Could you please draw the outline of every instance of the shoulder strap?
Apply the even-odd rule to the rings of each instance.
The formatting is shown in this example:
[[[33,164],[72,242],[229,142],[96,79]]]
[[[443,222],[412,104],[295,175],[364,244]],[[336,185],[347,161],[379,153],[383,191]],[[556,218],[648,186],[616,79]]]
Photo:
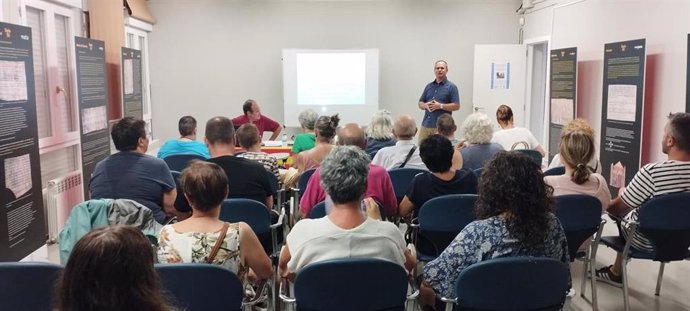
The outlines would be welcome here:
[[[417,147],[416,148],[416,145],[412,147],[408,153],[404,161],[403,161],[399,167],[399,168],[403,168],[409,160],[413,154]]]
[[[207,263],[212,263],[220,248],[223,242],[227,232],[229,225],[226,221],[224,224],[222,228],[219,236],[211,252],[207,258]]]

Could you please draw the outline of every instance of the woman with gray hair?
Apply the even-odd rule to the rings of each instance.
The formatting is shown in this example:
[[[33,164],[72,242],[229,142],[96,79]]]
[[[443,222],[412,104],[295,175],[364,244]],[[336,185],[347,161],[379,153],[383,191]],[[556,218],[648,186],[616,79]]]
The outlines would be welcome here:
[[[473,170],[482,168],[487,161],[500,151],[504,150],[500,144],[491,142],[494,132],[491,119],[485,114],[477,112],[468,116],[464,121],[462,125],[462,130],[464,134],[464,143],[459,144],[463,161],[463,168]]]
[[[316,145],[316,139],[314,131],[316,122],[319,116],[313,109],[308,109],[301,112],[298,117],[298,120],[304,133],[299,134],[295,136],[294,143],[291,151],[295,154],[297,154],[303,151],[311,149]]]
[[[395,145],[396,141],[393,137],[392,133],[393,125],[393,120],[391,114],[388,110],[382,109],[373,114],[369,124],[366,128],[367,142],[367,154],[373,159],[377,152],[382,148]]]
[[[332,210],[327,216],[319,219],[304,219],[298,222],[287,236],[286,243],[281,252],[279,266],[281,276],[291,278],[303,267],[311,263],[340,258],[374,258],[390,261],[412,270],[416,262],[406,247],[402,234],[394,224],[368,217],[367,214],[374,215],[378,214],[378,207],[372,198],[364,199],[370,160],[366,153],[356,146],[336,146],[321,164],[320,173],[321,184],[333,202]],[[360,208],[363,203],[366,207],[366,213]]]

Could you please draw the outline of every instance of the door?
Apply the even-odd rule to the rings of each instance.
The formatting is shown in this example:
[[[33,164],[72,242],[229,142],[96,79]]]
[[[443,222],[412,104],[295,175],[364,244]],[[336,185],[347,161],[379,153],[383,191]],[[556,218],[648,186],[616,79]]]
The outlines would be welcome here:
[[[526,47],[522,45],[475,45],[473,84],[473,110],[485,113],[495,120],[495,114],[498,107],[503,104],[510,106],[513,110],[515,125],[523,127],[527,124],[525,99],[526,59]],[[497,122],[494,129],[499,129]]]

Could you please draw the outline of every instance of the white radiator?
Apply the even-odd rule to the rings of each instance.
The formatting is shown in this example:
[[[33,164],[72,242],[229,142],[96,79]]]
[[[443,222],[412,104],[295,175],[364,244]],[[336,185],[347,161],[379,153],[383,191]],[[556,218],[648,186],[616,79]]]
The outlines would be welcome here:
[[[82,179],[80,171],[74,171],[62,177],[54,179],[48,182],[47,196],[48,238],[48,243],[56,243],[59,232],[63,227],[73,207],[84,200]]]

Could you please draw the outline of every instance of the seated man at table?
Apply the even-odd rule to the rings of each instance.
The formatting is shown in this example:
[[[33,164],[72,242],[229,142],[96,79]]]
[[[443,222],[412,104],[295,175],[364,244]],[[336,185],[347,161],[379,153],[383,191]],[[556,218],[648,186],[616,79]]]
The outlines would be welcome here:
[[[157,156],[162,159],[170,155],[181,154],[192,154],[201,156],[207,159],[210,157],[208,150],[204,143],[196,140],[197,136],[197,122],[195,118],[191,116],[183,116],[178,123],[178,129],[181,136],[179,139],[171,139],[165,142],[158,151]]]
[[[393,216],[397,211],[397,201],[389,174],[382,166],[369,163],[368,170],[367,184],[365,197],[372,198],[381,205],[381,209],[386,216]],[[317,168],[309,180],[305,191],[300,201],[300,212],[303,218],[307,218],[314,205],[326,199],[326,193],[320,181],[320,168]],[[342,146],[356,146],[363,150],[366,150],[366,138],[363,129],[357,124],[351,123],[343,126],[338,129],[338,134],[337,145]]]
[[[271,131],[273,133],[269,140],[276,140],[282,130],[282,128],[279,123],[261,114],[260,108],[257,102],[252,99],[247,99],[243,105],[243,114],[232,119],[232,122],[236,127],[248,123],[252,123],[257,127],[260,137],[263,137],[264,131]]]
[[[235,146],[235,131],[232,121],[225,117],[214,117],[207,122],[205,134],[205,141],[209,149],[211,157],[208,161],[219,165],[225,172],[228,178],[229,189],[228,198],[245,198],[254,200],[265,203],[269,210],[273,207],[273,190],[270,183],[268,175],[262,165],[256,162],[246,159],[234,156]]]
[[[280,181],[280,175],[276,158],[261,150],[261,142],[258,130],[255,125],[247,123],[238,128],[236,135],[239,142],[240,146],[246,150],[246,152],[237,154],[238,157],[256,161],[263,165],[266,170],[274,174],[278,180],[278,187],[282,189],[282,184]]]

